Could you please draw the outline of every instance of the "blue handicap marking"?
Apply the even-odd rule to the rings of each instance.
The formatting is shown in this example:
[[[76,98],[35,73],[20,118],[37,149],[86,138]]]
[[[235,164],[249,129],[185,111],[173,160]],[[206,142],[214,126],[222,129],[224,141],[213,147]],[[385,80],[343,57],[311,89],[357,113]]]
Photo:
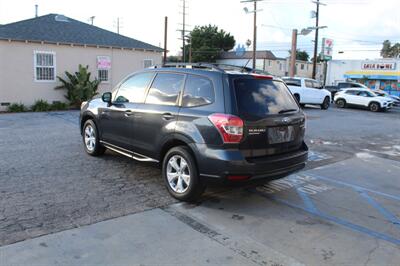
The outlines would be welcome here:
[[[344,219],[321,212],[315,205],[309,193],[305,192],[302,186],[304,183],[299,183],[291,186],[297,193],[302,200],[302,204],[295,203],[274,195],[273,190],[271,194],[271,188],[266,187],[266,189],[255,189],[254,192],[265,198],[274,200],[278,202],[294,208],[300,209],[304,211],[324,219],[338,224],[357,232],[369,235],[369,236],[387,241],[400,246],[400,240],[390,235],[372,230],[363,226],[351,222]],[[303,176],[302,179],[310,181],[315,180],[321,180],[330,182],[334,184],[350,188],[357,192],[368,204],[377,210],[390,222],[396,226],[396,228],[400,229],[400,220],[392,213],[370,196],[374,194],[382,196],[393,200],[400,201],[400,197],[356,185],[333,179],[317,175],[307,173],[308,178]],[[291,176],[287,179],[289,180],[295,178]]]

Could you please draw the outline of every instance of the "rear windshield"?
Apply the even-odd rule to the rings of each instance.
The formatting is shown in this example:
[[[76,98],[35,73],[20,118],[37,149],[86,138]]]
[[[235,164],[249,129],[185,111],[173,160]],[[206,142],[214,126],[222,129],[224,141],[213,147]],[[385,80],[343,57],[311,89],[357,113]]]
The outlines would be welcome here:
[[[295,100],[283,82],[259,79],[239,79],[234,80],[235,91],[239,114],[244,120],[256,120],[261,119],[269,115],[274,114],[296,112],[299,110]]]
[[[285,83],[289,86],[296,86],[301,87],[301,80],[297,79],[285,78],[283,79]]]

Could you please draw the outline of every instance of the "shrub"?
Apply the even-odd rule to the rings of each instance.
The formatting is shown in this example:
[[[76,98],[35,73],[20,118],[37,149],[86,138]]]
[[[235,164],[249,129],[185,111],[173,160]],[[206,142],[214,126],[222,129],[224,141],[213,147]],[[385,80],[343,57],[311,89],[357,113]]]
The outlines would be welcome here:
[[[50,111],[50,105],[47,101],[40,99],[36,101],[35,102],[32,107],[31,106],[32,111],[37,112],[43,112]]]
[[[53,102],[53,103],[50,107],[50,108],[52,111],[56,111],[67,110],[68,108],[68,104],[67,104],[63,102]]]
[[[79,71],[72,74],[65,70],[65,74],[69,80],[66,80],[58,76],[57,77],[62,84],[54,88],[57,89],[63,89],[67,91],[65,98],[69,101],[70,105],[74,107],[79,108],[82,102],[89,100],[99,93],[97,92],[100,81],[95,78],[92,82],[90,79],[91,74],[88,70],[88,66],[84,67],[81,65],[79,65]]]
[[[10,112],[23,112],[27,111],[27,109],[25,105],[21,103],[12,103],[12,104],[8,106],[7,111]]]

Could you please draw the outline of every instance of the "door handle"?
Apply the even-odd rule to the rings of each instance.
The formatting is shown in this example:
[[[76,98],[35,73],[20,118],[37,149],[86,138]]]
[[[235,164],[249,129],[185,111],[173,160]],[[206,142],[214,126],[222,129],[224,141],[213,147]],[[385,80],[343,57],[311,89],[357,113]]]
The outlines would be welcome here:
[[[126,110],[124,113],[125,116],[128,117],[134,114],[131,110]]]
[[[162,115],[164,120],[170,120],[174,118],[174,117],[175,116],[170,113],[165,113]]]

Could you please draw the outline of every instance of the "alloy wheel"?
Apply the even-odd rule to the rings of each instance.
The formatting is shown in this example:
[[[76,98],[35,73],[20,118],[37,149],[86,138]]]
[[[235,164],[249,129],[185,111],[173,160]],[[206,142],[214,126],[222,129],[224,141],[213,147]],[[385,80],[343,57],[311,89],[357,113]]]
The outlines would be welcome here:
[[[173,155],[169,160],[167,166],[166,172],[168,183],[169,185],[172,190],[177,193],[184,193],[189,187],[191,177],[190,172],[190,170],[187,162],[182,156],[178,155]]]
[[[95,131],[92,125],[87,125],[85,128],[84,135],[84,139],[86,147],[88,151],[93,152],[95,149],[96,142],[96,138]]]

